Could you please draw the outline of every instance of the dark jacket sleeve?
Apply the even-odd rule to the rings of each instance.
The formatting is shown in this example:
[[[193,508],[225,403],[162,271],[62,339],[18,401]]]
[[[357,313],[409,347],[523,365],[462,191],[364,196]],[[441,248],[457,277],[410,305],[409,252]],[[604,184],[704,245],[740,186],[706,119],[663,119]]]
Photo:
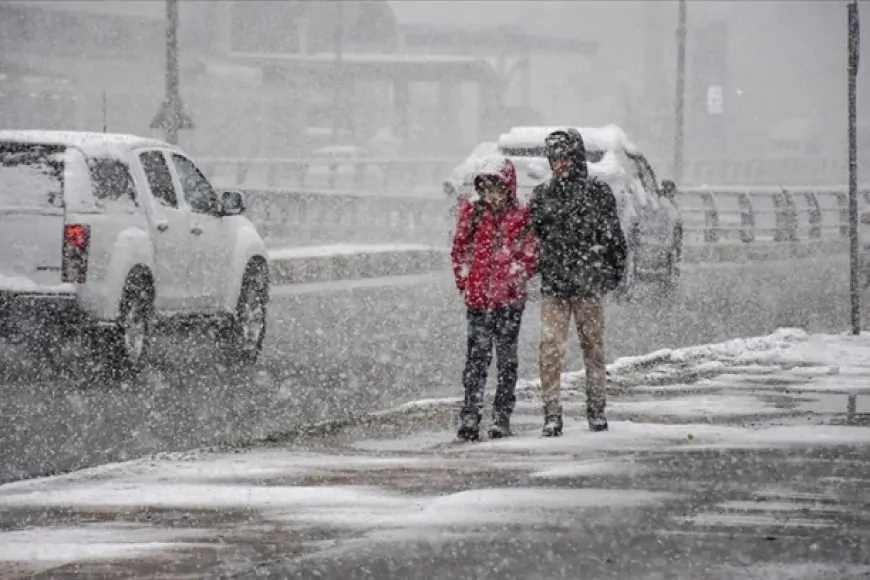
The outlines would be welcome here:
[[[616,200],[611,188],[607,183],[597,180],[599,206],[600,210],[600,221],[601,225],[599,243],[604,248],[605,284],[607,292],[613,290],[621,283],[624,274],[627,256],[627,245],[624,233],[619,219]]]
[[[545,236],[552,221],[552,216],[548,215],[548,211],[545,202],[545,197],[547,192],[548,184],[543,182],[534,188],[532,194],[529,204],[530,218],[531,229],[538,238]]]

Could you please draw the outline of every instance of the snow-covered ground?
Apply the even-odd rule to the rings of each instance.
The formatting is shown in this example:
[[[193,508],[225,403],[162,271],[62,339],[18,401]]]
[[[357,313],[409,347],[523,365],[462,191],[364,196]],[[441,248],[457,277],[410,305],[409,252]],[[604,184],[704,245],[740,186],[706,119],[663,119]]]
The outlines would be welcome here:
[[[870,413],[870,335],[809,335],[797,329],[782,329],[770,335],[622,358],[608,367],[615,387],[609,407],[611,431],[592,435],[583,422],[582,373],[565,373],[566,430],[563,438],[542,439],[536,381],[520,384],[514,438],[470,444],[453,442],[453,425],[439,418],[452,415],[458,399],[433,399],[412,403],[368,417],[369,424],[406,425],[388,437],[376,429],[318,446],[272,447],[230,452],[196,452],[160,456],[0,486],[0,510],[16,520],[0,519],[0,573],[4,563],[40,570],[75,562],[120,562],[200,550],[221,550],[233,533],[254,534],[251,522],[259,522],[261,530],[323,528],[339,530],[333,540],[303,545],[306,557],[319,558],[378,543],[394,544],[424,537],[441,541],[481,534],[488,525],[532,526],[593,509],[629,510],[681,501],[682,491],[644,488],[647,467],[638,458],[638,453],[661,452],[676,454],[704,449],[729,450],[794,449],[827,447],[864,448],[870,444],[870,427],[846,424],[847,396],[857,394],[856,414]],[[801,510],[802,518],[789,520],[793,526],[829,526],[785,490],[771,489],[764,515],[738,501],[717,503],[710,511],[679,520],[685,525],[764,525],[779,512]],[[620,489],[578,485],[543,490],[536,486],[561,479],[630,476],[633,486]],[[149,510],[199,514],[182,525],[135,516]],[[245,524],[211,526],[207,515],[246,510]],[[20,515],[54,510],[65,513],[24,524]],[[508,476],[517,482],[508,489],[497,483]],[[435,492],[446,478],[455,483]],[[455,492],[457,479],[466,482]]]

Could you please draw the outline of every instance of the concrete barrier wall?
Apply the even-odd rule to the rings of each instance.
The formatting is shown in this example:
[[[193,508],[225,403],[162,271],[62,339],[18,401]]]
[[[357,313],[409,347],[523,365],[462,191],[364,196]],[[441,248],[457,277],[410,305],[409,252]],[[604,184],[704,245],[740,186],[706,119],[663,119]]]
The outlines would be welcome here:
[[[358,254],[312,256],[274,257],[269,260],[273,284],[278,285],[326,282],[418,274],[441,271],[448,278],[450,268],[449,251],[445,248],[438,248],[369,253],[363,247]],[[786,261],[822,256],[845,255],[848,251],[848,240],[833,239],[801,242],[752,244],[710,244],[684,248],[683,263],[690,265]]]
[[[294,192],[286,190],[248,191],[249,215],[274,248],[297,248],[291,252],[274,252],[271,261],[274,280],[277,284],[317,282],[422,273],[448,268],[447,247],[454,219],[448,199],[408,198],[371,194]],[[684,232],[683,262],[696,264],[800,259],[818,255],[834,255],[846,252],[848,245],[848,215],[845,190],[834,188],[727,188],[711,186],[681,190],[675,199],[683,214]],[[304,247],[337,243],[350,244],[352,249],[333,255],[305,255]],[[415,244],[411,247],[371,249],[373,244]],[[861,195],[869,194],[865,186]]]

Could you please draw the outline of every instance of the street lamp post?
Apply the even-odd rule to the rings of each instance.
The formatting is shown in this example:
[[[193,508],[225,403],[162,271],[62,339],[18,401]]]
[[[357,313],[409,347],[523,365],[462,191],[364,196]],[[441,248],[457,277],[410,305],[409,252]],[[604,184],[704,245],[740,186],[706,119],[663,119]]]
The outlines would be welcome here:
[[[158,112],[150,126],[154,129],[163,129],[165,133],[165,140],[172,144],[178,144],[178,130],[183,129],[191,129],[195,126],[183,107],[179,90],[179,76],[177,32],[178,26],[178,5],[177,0],[166,0],[167,23],[166,36],[165,97]]]
[[[344,12],[342,6],[342,2],[335,2],[336,16],[333,39],[334,43],[335,57],[333,71],[333,94],[334,102],[332,136],[332,141],[334,144],[339,142],[339,132],[343,127],[343,121],[345,121],[344,77],[343,64],[344,40]]]
[[[859,65],[860,43],[860,25],[857,0],[852,0],[848,6],[848,123],[849,189],[850,243],[850,280],[851,320],[852,332],[855,336],[860,334],[860,265],[858,223],[857,182],[857,76]]]
[[[687,25],[687,9],[686,0],[680,0],[677,33],[677,61],[675,107],[675,137],[674,146],[673,179],[678,185],[682,181],[684,158],[685,72]]]

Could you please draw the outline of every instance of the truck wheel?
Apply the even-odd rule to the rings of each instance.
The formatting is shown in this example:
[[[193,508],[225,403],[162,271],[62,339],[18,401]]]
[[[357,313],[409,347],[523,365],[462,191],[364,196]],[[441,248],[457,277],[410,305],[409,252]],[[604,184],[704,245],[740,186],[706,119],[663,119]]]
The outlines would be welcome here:
[[[154,300],[153,287],[148,277],[144,275],[135,275],[128,278],[122,297],[116,326],[108,331],[106,353],[109,358],[108,363],[113,371],[133,375],[137,374],[145,368],[154,325]]]
[[[223,332],[222,340],[223,354],[228,364],[238,367],[253,365],[259,358],[266,333],[267,317],[267,309],[269,298],[269,277],[266,265],[258,262],[249,264],[243,277],[236,310]]]

